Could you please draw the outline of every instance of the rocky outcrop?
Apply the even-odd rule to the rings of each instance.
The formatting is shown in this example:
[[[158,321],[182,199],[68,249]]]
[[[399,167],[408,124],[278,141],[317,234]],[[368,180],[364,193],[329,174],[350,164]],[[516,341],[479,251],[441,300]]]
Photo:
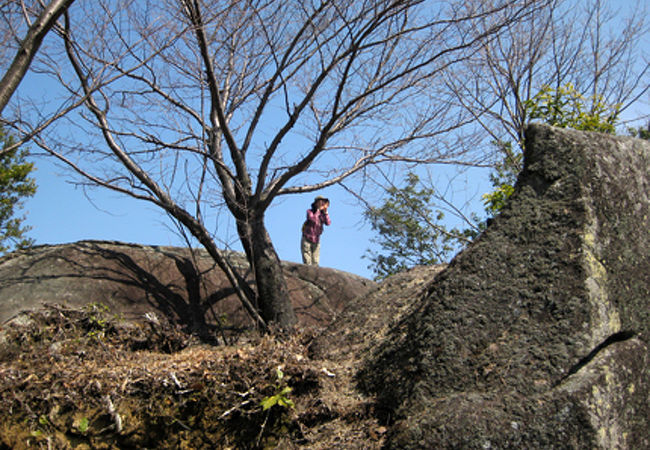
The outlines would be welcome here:
[[[346,363],[355,368],[360,360],[373,345],[385,338],[391,327],[397,323],[414,305],[413,299],[427,286],[435,282],[436,276],[443,271],[446,264],[427,266],[417,266],[409,270],[392,275],[381,282],[378,286],[367,293],[348,302],[336,321],[332,323],[309,344],[311,358]]]
[[[527,129],[525,166],[510,202],[479,239],[457,257],[419,296],[380,342],[372,344],[357,378],[364,391],[376,394],[391,423],[386,448],[650,448],[648,343],[650,322],[650,143],[634,139],[566,130],[537,125]]]
[[[249,326],[249,319],[223,274],[204,250],[192,252],[183,248],[147,246],[103,241],[84,241],[65,245],[40,246],[10,254],[0,259],[0,324],[22,311],[38,308],[41,304],[64,303],[75,308],[90,303],[100,303],[109,307],[111,311],[128,319],[138,317],[149,311],[155,311],[191,329],[201,325],[218,321],[231,327]],[[341,311],[347,302],[374,287],[375,283],[362,277],[328,268],[314,267],[285,262],[283,266],[296,313],[301,325],[326,324]],[[248,266],[242,254],[231,252],[227,259],[244,274]]]
[[[89,446],[111,442],[129,448],[204,446],[303,448],[489,449],[516,448],[635,449],[650,448],[648,342],[650,335],[650,143],[633,139],[534,126],[527,131],[525,166],[509,204],[476,241],[446,267],[421,267],[392,276],[380,284],[332,270],[285,263],[284,268],[301,323],[324,323],[336,317],[319,337],[312,339],[312,328],[283,341],[261,336],[254,345],[250,337],[226,346],[189,345],[185,334],[166,325],[98,317],[94,308],[78,311],[55,307],[20,316],[0,326],[0,447],[17,448],[25,442],[77,444],[82,437]],[[0,317],[3,321],[16,311],[36,307],[41,302],[80,304],[98,301],[127,316],[153,310],[182,322],[195,320],[185,314],[197,297],[236,326],[248,320],[208,257],[200,253],[192,260],[187,250],[100,242],[81,243],[41,247],[0,258]],[[264,413],[260,405],[263,398],[289,392],[296,409],[276,408]],[[241,255],[231,254],[232,262],[246,268]]]

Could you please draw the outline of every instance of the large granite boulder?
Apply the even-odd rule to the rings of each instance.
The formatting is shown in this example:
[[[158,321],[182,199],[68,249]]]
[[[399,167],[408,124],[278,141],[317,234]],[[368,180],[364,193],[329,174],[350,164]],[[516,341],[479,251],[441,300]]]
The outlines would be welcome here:
[[[69,244],[39,246],[28,250],[14,252],[0,259],[0,324],[22,311],[38,308],[43,304],[62,303],[78,308],[89,303],[100,303],[128,319],[140,317],[147,312],[154,311],[190,329],[208,323],[220,322],[228,327],[243,327],[251,324],[247,314],[234,293],[225,276],[206,252],[199,250],[192,252],[185,248],[152,246],[102,241],[83,241]],[[332,269],[282,262],[293,304],[301,326],[328,324],[343,308],[347,302],[374,287],[374,282],[356,275]],[[243,274],[249,274],[248,265],[242,253],[230,252],[228,256],[229,262]]]
[[[386,448],[602,448],[650,448],[649,368],[650,301],[650,142],[536,125],[527,130],[524,168],[509,204],[481,236],[430,283],[379,342],[371,344],[357,378],[362,390],[376,395],[391,425],[386,442]]]

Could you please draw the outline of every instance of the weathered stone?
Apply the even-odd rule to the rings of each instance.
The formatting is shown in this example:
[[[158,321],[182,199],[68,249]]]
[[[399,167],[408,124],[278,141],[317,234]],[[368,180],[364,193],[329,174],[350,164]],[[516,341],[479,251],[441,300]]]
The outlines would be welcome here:
[[[313,358],[341,361],[346,360],[353,360],[355,364],[363,353],[375,343],[384,338],[392,324],[396,323],[409,309],[413,304],[412,299],[434,280],[436,275],[444,269],[446,265],[418,266],[412,269],[395,274],[382,281],[378,286],[367,293],[348,302],[343,311],[324,331],[310,343],[310,353]]]
[[[451,262],[379,344],[374,345],[357,377],[363,390],[377,394],[382,405],[395,419],[386,446],[393,448],[650,448],[648,353],[650,312],[650,142],[536,125],[527,129],[525,166],[510,202],[480,238]]]
[[[193,257],[187,248],[147,246],[103,241],[83,241],[70,244],[40,246],[10,254],[0,259],[0,324],[22,311],[37,308],[42,304],[62,303],[78,307],[94,302],[103,304],[128,319],[141,316],[148,311],[157,311],[176,321],[190,327],[202,319],[193,316],[193,310],[205,316],[205,321],[226,320],[228,325],[238,327],[250,324],[247,314],[240,304],[226,278],[205,251],[196,251]],[[301,325],[326,324],[352,299],[375,286],[374,282],[355,275],[327,268],[317,268],[285,262],[283,265],[292,301]],[[229,261],[246,275],[248,266],[242,253],[230,252]],[[206,308],[211,304],[214,317]],[[201,303],[200,308],[194,308],[197,302]]]
[[[242,401],[240,388],[234,375],[245,370],[250,380],[283,366],[294,389],[299,437],[288,446],[311,448],[537,448],[634,449],[649,448],[649,369],[650,227],[649,142],[535,126],[528,130],[524,169],[511,202],[480,238],[445,267],[420,267],[394,276],[378,284],[333,270],[286,263],[284,268],[297,312],[303,323],[324,323],[336,317],[324,333],[312,341],[310,358],[306,358],[302,339],[290,339],[282,344],[263,338],[259,346],[195,347],[167,359],[155,352],[140,352],[152,338],[139,339],[143,328],[154,333],[159,329],[133,322],[133,336],[118,342],[131,343],[119,359],[103,345],[97,347],[98,362],[111,357],[111,367],[103,367],[105,389],[119,391],[133,411],[151,410],[140,395],[158,395],[155,405],[182,405],[190,420],[164,408],[152,413],[164,431],[141,425],[157,438],[163,433],[167,442],[185,442],[187,426],[170,427],[165,418],[178,417],[210,445],[223,440],[211,428]],[[227,313],[232,324],[244,323],[247,318],[209,258],[201,252],[197,256],[198,268],[207,274],[199,284],[186,250],[102,242],[83,242],[60,246],[44,246],[0,258],[0,320],[43,302],[81,304],[99,301],[126,315],[154,309],[174,317],[184,314],[194,293],[212,292],[218,315]],[[76,326],[48,327],[46,336],[22,314],[0,330],[0,347],[4,347],[5,410],[22,437],[33,431],[24,419],[52,415],[49,401],[92,396],[86,389],[96,379],[98,370],[76,369],[87,358],[61,330],[78,331]],[[202,391],[207,402],[188,407],[188,397],[158,387],[172,373],[177,373],[179,361],[196,370],[197,390],[216,373],[225,377]],[[149,447],[156,444],[131,431],[111,434],[104,442],[124,442],[127,447]],[[54,375],[58,379],[76,380],[76,388],[67,384],[42,382],[59,366],[68,366],[68,376]],[[124,380],[123,374],[154,365],[158,372]],[[67,439],[79,439],[73,417]],[[264,376],[257,395],[275,381]],[[232,254],[233,263],[246,269],[241,255]],[[16,358],[30,348],[32,360]],[[83,337],[87,352],[92,353],[91,339]],[[233,422],[233,434],[245,435]],[[225,404],[221,392],[233,394]],[[150,391],[140,391],[147,378]],[[124,389],[137,381],[138,389]],[[194,421],[194,416],[214,419]],[[51,358],[62,358],[53,367]]]

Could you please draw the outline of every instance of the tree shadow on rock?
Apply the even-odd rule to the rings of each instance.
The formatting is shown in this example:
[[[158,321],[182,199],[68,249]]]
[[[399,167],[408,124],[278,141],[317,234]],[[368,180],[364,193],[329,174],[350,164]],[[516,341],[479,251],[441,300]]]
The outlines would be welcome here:
[[[195,334],[205,341],[214,341],[218,332],[226,340],[223,328],[223,317],[229,316],[238,307],[233,290],[209,258],[197,254],[193,255],[189,249],[164,248],[93,241],[83,241],[70,245],[36,247],[24,258],[13,258],[0,264],[1,279],[0,294],[5,300],[6,311],[1,311],[3,320],[20,311],[9,311],[10,307],[29,309],[41,303],[64,302],[78,307],[94,301],[106,304],[111,310],[128,318],[139,316],[153,309],[189,332]]]

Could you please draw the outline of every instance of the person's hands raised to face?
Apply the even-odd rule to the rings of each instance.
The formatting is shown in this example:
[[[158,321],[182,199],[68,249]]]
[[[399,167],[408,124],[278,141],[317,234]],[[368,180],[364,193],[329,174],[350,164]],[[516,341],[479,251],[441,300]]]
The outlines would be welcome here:
[[[320,201],[319,210],[325,213],[327,213],[328,212],[329,202],[324,201]]]

